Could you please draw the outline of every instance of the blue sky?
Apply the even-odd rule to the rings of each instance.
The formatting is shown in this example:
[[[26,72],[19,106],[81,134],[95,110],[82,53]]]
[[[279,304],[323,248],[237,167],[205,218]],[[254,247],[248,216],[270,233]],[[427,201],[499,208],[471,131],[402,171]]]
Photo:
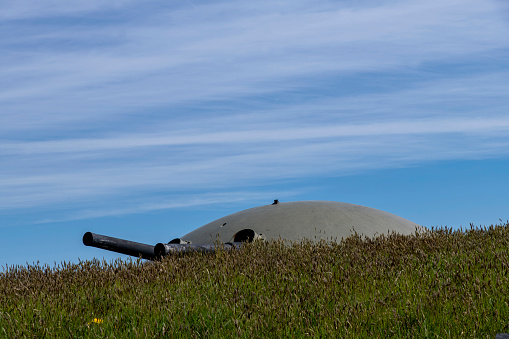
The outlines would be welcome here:
[[[331,200],[364,205],[393,213],[425,226],[448,226],[489,225],[509,218],[509,15],[508,3],[494,0],[304,1],[207,1],[203,0],[149,1],[33,1],[3,1],[0,17],[0,265],[70,261],[103,257],[109,260],[117,256],[81,245],[81,237],[86,230],[148,243],[168,241],[221,216],[274,201]]]

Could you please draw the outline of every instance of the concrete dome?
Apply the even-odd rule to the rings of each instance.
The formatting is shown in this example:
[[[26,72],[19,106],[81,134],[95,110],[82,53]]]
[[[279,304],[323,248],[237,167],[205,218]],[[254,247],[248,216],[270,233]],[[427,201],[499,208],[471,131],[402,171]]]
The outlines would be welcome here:
[[[213,221],[185,235],[180,239],[197,244],[213,244],[218,238],[222,242],[232,241],[235,234],[244,229],[250,229],[268,240],[279,238],[292,241],[298,241],[305,238],[313,241],[326,240],[340,240],[349,236],[353,233],[353,228],[359,234],[371,237],[377,234],[386,234],[393,231],[400,234],[406,235],[414,233],[419,225],[395,215],[379,210],[363,206],[340,202],[324,201],[300,201],[275,204],[257,207],[238,212]]]

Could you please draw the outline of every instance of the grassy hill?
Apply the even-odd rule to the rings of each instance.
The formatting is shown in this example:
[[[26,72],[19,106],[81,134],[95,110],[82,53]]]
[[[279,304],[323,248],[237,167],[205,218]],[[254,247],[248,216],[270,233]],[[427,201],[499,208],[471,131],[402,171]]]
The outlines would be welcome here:
[[[495,226],[454,231],[444,228],[403,236],[392,234],[370,239],[352,236],[338,244],[301,242],[289,247],[279,242],[247,244],[241,251],[219,251],[213,254],[194,253],[168,257],[160,262],[122,261],[111,262],[88,261],[75,264],[64,263],[56,267],[42,266],[22,266],[10,267],[0,274],[0,338],[28,337],[48,338],[59,337],[192,337],[230,338],[275,337],[391,337],[442,338],[463,337],[494,338],[496,333],[509,332],[509,223]]]

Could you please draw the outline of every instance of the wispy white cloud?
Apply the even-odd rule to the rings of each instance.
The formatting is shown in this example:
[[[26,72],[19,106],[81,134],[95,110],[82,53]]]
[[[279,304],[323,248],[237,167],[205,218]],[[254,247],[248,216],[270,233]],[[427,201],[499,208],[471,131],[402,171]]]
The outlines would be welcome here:
[[[57,148],[57,154],[44,154],[38,165],[32,169],[22,168],[23,162],[36,163],[39,158],[30,153],[20,163],[15,160],[9,162],[15,171],[4,170],[0,184],[2,191],[0,198],[0,208],[7,209],[54,204],[64,204],[70,201],[83,202],[115,196],[129,199],[134,194],[150,195],[150,191],[170,193],[174,191],[199,190],[210,191],[230,189],[237,187],[261,185],[276,181],[313,176],[335,176],[349,174],[359,170],[406,166],[428,161],[478,158],[507,155],[509,148],[509,120],[453,120],[405,122],[359,126],[337,126],[286,131],[246,131],[242,134],[219,134],[199,140],[200,147],[187,149],[188,154],[174,159],[171,154],[178,151],[149,139],[124,140],[105,145],[96,144],[100,148],[67,150],[67,156],[60,154],[61,149]],[[130,142],[129,147],[143,146],[114,161],[108,161],[108,155],[121,152],[113,146],[121,147]],[[93,152],[91,156],[81,159],[73,153]],[[187,142],[193,142],[192,138],[187,138]]]
[[[507,156],[509,121],[509,87],[507,65],[509,27],[498,17],[500,6],[495,2],[477,0],[344,2],[272,1],[252,2],[226,1],[210,3],[197,1],[166,4],[159,2],[143,5],[132,1],[94,2],[72,6],[64,1],[8,3],[0,15],[7,33],[0,37],[0,172],[0,210],[66,206],[73,210],[69,218],[137,212],[175,206],[174,192],[194,192],[207,198],[189,198],[188,204],[220,202],[241,194],[226,192],[239,189],[248,197],[275,181],[350,174],[356,171],[408,166],[430,161]],[[113,197],[119,202],[104,208],[100,205]],[[167,203],[157,203],[161,193]]]
[[[178,196],[171,199],[165,198],[154,201],[134,203],[130,206],[119,207],[115,206],[112,208],[98,207],[88,210],[81,210],[68,212],[63,215],[49,219],[45,219],[35,220],[34,223],[48,223],[87,219],[109,216],[116,216],[128,214],[141,213],[160,210],[175,209],[179,209],[197,206],[211,205],[229,203],[228,204],[257,201],[266,201],[267,196],[273,192],[265,192],[236,191],[232,192],[215,194],[211,193],[196,195]],[[284,192],[283,196],[292,196],[292,191]],[[279,191],[277,196],[282,196]]]
[[[115,0],[106,2],[93,0],[85,2],[78,1],[50,0],[43,2],[32,0],[26,0],[22,2],[11,0],[2,1],[2,10],[0,13],[0,20],[21,20],[47,18],[52,18],[107,10],[119,9],[133,3],[133,1],[125,0]]]
[[[233,144],[265,143],[292,142],[305,142],[309,140],[354,137],[371,137],[404,135],[419,136],[452,133],[493,135],[497,133],[505,133],[509,131],[509,117],[491,118],[478,117],[467,119],[463,118],[453,119],[449,118],[421,120],[415,120],[366,124],[343,124],[305,127],[286,129],[261,129],[206,133],[207,134],[192,132],[174,136],[158,135],[136,135],[103,139],[75,139],[52,141],[42,141],[5,144],[0,145],[0,154],[13,154],[64,153],[68,152],[73,153],[97,151],[115,151],[122,149],[168,146]]]
[[[6,115],[25,116],[24,123],[18,121],[17,128],[37,128],[76,120],[81,123],[86,115],[98,118],[92,111],[105,115],[119,115],[127,109],[141,109],[216,98],[236,98],[301,87],[302,77],[321,76],[325,73],[338,72],[339,77],[345,72],[373,71],[415,66],[423,63],[446,59],[462,58],[476,52],[486,52],[505,46],[506,31],[500,21],[491,20],[496,8],[491,2],[471,0],[466,2],[414,1],[388,2],[383,5],[350,8],[341,3],[336,7],[330,4],[323,4],[312,11],[305,3],[260,3],[255,6],[232,2],[202,5],[198,11],[193,8],[179,9],[176,15],[171,8],[161,13],[149,13],[145,19],[120,21],[117,25],[86,24],[74,25],[49,24],[28,29],[28,34],[10,36],[20,43],[11,48],[12,57],[2,57],[4,67],[0,72],[3,83],[0,100],[6,103]],[[43,119],[30,109],[33,102],[46,111]]]

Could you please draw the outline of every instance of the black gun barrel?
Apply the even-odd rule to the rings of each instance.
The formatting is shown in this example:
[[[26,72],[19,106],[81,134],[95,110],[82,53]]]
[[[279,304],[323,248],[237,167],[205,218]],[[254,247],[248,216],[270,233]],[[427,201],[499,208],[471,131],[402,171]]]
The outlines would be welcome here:
[[[162,257],[174,253],[179,253],[196,251],[197,252],[211,253],[215,251],[218,247],[226,249],[238,249],[242,246],[243,242],[227,242],[229,243],[220,244],[219,246],[211,244],[186,244],[164,243],[158,243],[154,248],[154,253],[156,257]]]
[[[150,245],[126,240],[102,235],[89,232],[86,232],[83,237],[83,245],[90,246],[103,249],[136,257],[141,257],[148,260],[153,260],[157,258],[154,254],[154,246]]]

